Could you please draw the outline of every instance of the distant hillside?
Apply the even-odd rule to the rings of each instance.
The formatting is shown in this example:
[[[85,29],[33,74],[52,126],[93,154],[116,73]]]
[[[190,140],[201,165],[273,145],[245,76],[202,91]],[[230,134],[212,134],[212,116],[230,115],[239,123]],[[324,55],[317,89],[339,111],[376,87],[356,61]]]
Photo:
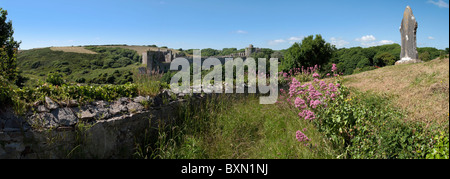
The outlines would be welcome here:
[[[44,81],[49,73],[58,73],[62,74],[64,79],[69,82],[112,83],[121,84],[132,80],[130,75],[121,75],[124,74],[131,74],[128,72],[134,72],[140,65],[141,56],[136,51],[127,49],[111,47],[78,47],[74,48],[62,47],[56,48],[45,48],[26,50],[21,51],[18,55],[18,68],[22,71],[24,76],[31,79],[27,81],[26,86],[33,86],[40,80]],[[114,72],[115,76],[112,75]]]
[[[71,52],[78,53],[93,54],[97,54],[97,53],[90,50],[88,50],[83,47],[76,46],[78,47],[50,47],[50,50],[56,51]]]
[[[141,54],[147,51],[156,51],[159,49],[165,51],[163,50],[167,50],[168,48],[157,47],[153,46],[145,46],[127,45],[94,45],[97,47],[116,48],[120,48],[133,50],[137,52],[138,53],[136,54],[143,55]],[[90,46],[70,46],[68,47],[50,47],[51,50],[56,51],[70,52],[81,53],[92,54],[96,54],[96,52],[94,52],[85,48]],[[174,49],[168,49],[170,50],[174,51],[176,53],[180,51]]]

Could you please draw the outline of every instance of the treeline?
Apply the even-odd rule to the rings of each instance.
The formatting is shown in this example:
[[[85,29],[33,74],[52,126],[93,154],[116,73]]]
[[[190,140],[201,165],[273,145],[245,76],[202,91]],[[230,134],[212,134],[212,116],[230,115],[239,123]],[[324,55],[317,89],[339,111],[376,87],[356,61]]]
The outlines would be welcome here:
[[[244,52],[245,52],[245,49],[239,49],[239,50],[236,48],[223,48],[222,50],[218,50],[210,48],[204,48],[206,49],[201,49],[201,53],[203,57],[218,56],[225,56],[237,53]],[[192,56],[195,49],[191,49],[185,50],[179,49],[180,53],[182,53],[186,55],[190,55]]]
[[[285,51],[280,51],[281,58],[280,69],[282,71],[288,71],[294,68],[308,67],[316,65],[322,66],[322,69],[331,69],[331,64],[337,64],[338,71],[346,75],[348,75],[374,69],[385,66],[394,65],[396,61],[400,60],[401,45],[397,44],[390,44],[366,48],[358,47],[337,49],[332,45],[324,40],[321,35],[316,35],[315,37],[311,35],[303,39],[301,43],[295,43]],[[441,50],[431,47],[418,48],[419,58],[423,61],[429,61],[438,57],[443,57],[449,53],[449,49]],[[323,70],[323,74],[330,73],[332,71]]]

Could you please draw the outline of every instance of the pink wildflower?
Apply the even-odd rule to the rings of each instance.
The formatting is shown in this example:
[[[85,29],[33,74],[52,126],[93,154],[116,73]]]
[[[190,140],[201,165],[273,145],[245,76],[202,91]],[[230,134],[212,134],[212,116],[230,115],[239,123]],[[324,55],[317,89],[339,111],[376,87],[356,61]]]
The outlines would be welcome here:
[[[296,138],[299,142],[303,142],[310,141],[310,140],[305,134],[298,130],[296,133]]]
[[[337,71],[337,67],[336,64],[332,64],[332,72],[336,72]]]
[[[313,76],[313,78],[318,78],[320,75],[316,73],[314,73]]]
[[[294,104],[296,108],[301,108],[302,109],[306,108],[305,102],[302,98],[298,97],[295,99],[295,100]]]

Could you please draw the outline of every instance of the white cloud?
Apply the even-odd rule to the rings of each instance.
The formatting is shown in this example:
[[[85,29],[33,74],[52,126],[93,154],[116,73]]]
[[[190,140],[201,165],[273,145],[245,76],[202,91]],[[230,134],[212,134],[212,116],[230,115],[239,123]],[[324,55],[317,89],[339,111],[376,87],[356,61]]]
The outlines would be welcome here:
[[[246,34],[249,32],[242,30],[236,30],[238,31],[234,31],[234,33],[241,34]]]
[[[278,39],[276,40],[271,40],[267,43],[270,45],[278,45],[278,44],[286,42],[286,40],[282,39]]]
[[[381,45],[390,44],[394,43],[394,41],[390,40],[384,40],[376,41],[376,38],[372,35],[367,35],[360,38],[355,39],[355,41],[360,42],[362,46],[366,47],[377,46]]]
[[[351,42],[348,42],[340,38],[331,37],[330,40],[332,42],[329,42],[333,45],[334,45],[339,48],[343,47]]]
[[[367,42],[375,41],[377,39],[372,35],[368,35],[364,36],[360,38],[355,39],[356,41],[364,43]]]
[[[436,5],[441,8],[449,8],[449,4],[446,2],[442,0],[435,1],[433,0],[429,0],[426,2]]]
[[[299,36],[301,37],[291,37],[287,40],[292,41],[299,41],[303,39],[305,37]]]
[[[429,36],[428,39],[430,40],[434,40],[435,38],[431,36]]]
[[[395,42],[391,40],[382,40],[378,42],[378,45],[392,44]]]

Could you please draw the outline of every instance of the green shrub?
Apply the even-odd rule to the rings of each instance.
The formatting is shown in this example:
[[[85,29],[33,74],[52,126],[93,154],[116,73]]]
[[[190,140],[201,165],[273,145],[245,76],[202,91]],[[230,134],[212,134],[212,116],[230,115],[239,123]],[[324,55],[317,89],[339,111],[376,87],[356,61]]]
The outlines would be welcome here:
[[[61,74],[59,73],[49,73],[47,76],[46,82],[50,83],[51,84],[60,86],[60,85],[64,84],[64,81]]]
[[[32,69],[35,69],[41,66],[41,65],[40,61],[36,61],[38,62],[34,62],[31,66]]]
[[[11,103],[11,99],[12,89],[8,81],[1,76],[0,77],[0,104],[7,104]]]
[[[375,64],[379,66],[385,66],[394,65],[394,64],[396,61],[396,57],[389,53],[388,52],[384,52],[384,53],[377,54],[374,58]]]
[[[424,52],[419,54],[419,59],[426,62],[426,61],[430,61],[431,60],[430,53],[427,51]]]
[[[436,135],[433,139],[434,145],[432,146],[434,147],[429,149],[428,154],[426,154],[426,158],[429,159],[449,159],[449,135],[447,131],[447,133],[441,132],[440,135]]]
[[[112,84],[94,86],[90,85],[69,85],[63,84],[62,86],[48,85],[47,84],[41,85],[35,88],[31,88],[27,87],[20,89],[13,90],[18,100],[22,100],[28,103],[31,103],[36,101],[43,100],[45,96],[49,97],[56,100],[62,100],[73,99],[81,101],[98,100],[102,100],[111,101],[117,99],[121,97],[131,97],[136,96],[137,92],[137,85],[128,83],[123,85],[110,85]]]
[[[85,83],[86,81],[86,79],[82,77],[75,80],[77,83]]]

